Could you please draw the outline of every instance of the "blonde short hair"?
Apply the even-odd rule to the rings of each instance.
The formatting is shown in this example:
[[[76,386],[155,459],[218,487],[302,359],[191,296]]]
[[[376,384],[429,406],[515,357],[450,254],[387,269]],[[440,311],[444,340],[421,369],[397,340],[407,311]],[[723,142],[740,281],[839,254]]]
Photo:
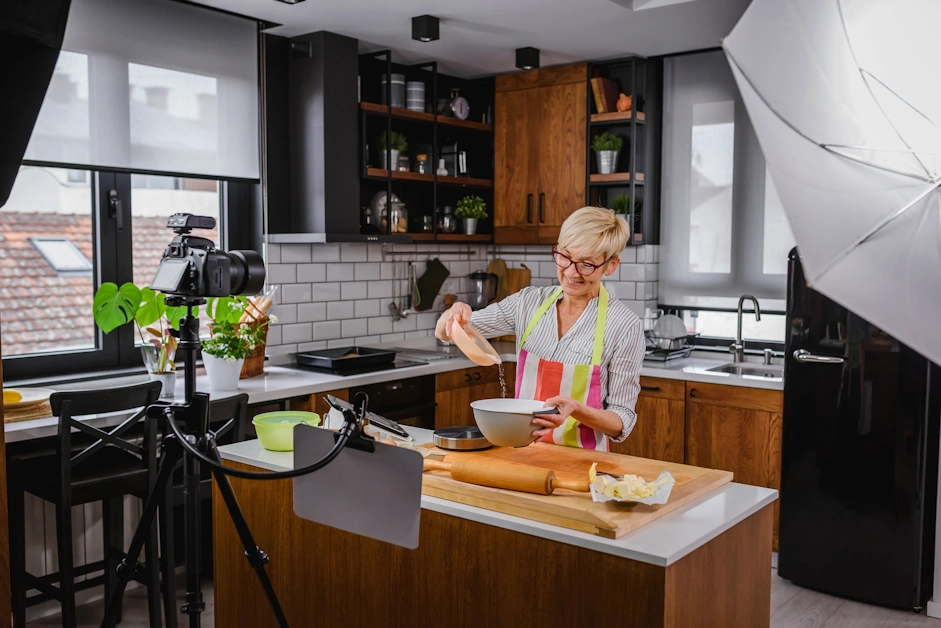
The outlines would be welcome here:
[[[626,220],[609,209],[586,206],[574,212],[563,222],[558,241],[558,246],[566,250],[577,249],[581,255],[587,259],[601,257],[606,260],[619,256],[626,246],[630,235],[630,230]]]

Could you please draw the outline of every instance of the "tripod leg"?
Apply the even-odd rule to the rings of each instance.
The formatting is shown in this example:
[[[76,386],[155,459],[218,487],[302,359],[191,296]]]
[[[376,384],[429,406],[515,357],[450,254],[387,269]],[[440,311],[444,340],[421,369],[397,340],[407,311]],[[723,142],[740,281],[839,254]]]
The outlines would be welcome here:
[[[184,604],[181,611],[189,616],[189,628],[200,628],[200,616],[205,606],[202,598],[200,569],[201,518],[200,472],[198,460],[184,450],[183,458],[184,482],[185,556],[184,554],[187,585]]]
[[[269,561],[268,556],[258,548],[242,512],[227,476],[213,469],[212,472],[231,518],[243,545],[248,562],[255,572],[261,584],[269,604],[280,628],[288,628],[288,623],[278,600],[272,584],[263,566]],[[208,445],[210,456],[221,464],[222,460],[214,441],[210,440]]]
[[[117,578],[114,582],[110,597],[107,601],[105,616],[101,623],[102,628],[114,628],[120,611],[123,595],[145,541],[149,536],[149,530],[154,523],[155,516],[166,490],[166,484],[171,480],[173,468],[182,455],[182,449],[175,439],[167,438],[164,442],[164,449],[161,456],[160,467],[154,486],[146,501],[126,555],[119,565]]]

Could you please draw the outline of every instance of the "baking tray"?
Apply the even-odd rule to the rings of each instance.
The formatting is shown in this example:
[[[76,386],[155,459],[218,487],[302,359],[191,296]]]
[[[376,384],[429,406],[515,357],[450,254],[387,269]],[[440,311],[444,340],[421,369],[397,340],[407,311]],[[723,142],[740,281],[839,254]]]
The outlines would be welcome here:
[[[298,365],[338,371],[354,370],[393,362],[396,355],[396,350],[352,346],[346,347],[304,352],[299,352],[294,354]]]

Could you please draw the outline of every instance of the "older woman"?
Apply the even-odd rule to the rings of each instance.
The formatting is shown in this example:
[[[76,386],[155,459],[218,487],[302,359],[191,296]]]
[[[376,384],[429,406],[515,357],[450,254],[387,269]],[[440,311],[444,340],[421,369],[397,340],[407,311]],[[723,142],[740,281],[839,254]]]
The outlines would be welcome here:
[[[543,427],[535,432],[545,442],[607,451],[609,439],[620,443],[630,434],[636,419],[634,408],[639,390],[639,379],[645,347],[642,322],[632,311],[618,300],[610,298],[601,280],[616,271],[630,231],[623,218],[606,209],[584,207],[571,215],[562,225],[558,243],[551,252],[556,263],[559,286],[527,288],[474,313],[467,304],[457,302],[439,318],[434,335],[448,340],[452,322],[463,325],[469,321],[486,337],[516,334],[518,354],[516,389],[517,397],[540,400],[559,409],[559,415],[539,415],[534,421]]]

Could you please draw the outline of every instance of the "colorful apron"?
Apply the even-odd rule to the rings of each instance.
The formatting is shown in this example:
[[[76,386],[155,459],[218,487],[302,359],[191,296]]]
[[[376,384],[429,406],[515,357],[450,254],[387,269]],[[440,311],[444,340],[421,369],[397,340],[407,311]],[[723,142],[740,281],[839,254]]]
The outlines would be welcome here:
[[[527,352],[523,346],[538,322],[553,306],[562,290],[558,289],[540,305],[529,322],[519,341],[516,381],[516,397],[544,401],[555,396],[567,396],[592,408],[602,409],[601,366],[604,331],[607,317],[609,297],[603,284],[600,291],[591,364],[569,364],[542,359]],[[587,427],[569,415],[565,423],[540,440],[566,446],[608,451],[608,439],[605,434]]]

